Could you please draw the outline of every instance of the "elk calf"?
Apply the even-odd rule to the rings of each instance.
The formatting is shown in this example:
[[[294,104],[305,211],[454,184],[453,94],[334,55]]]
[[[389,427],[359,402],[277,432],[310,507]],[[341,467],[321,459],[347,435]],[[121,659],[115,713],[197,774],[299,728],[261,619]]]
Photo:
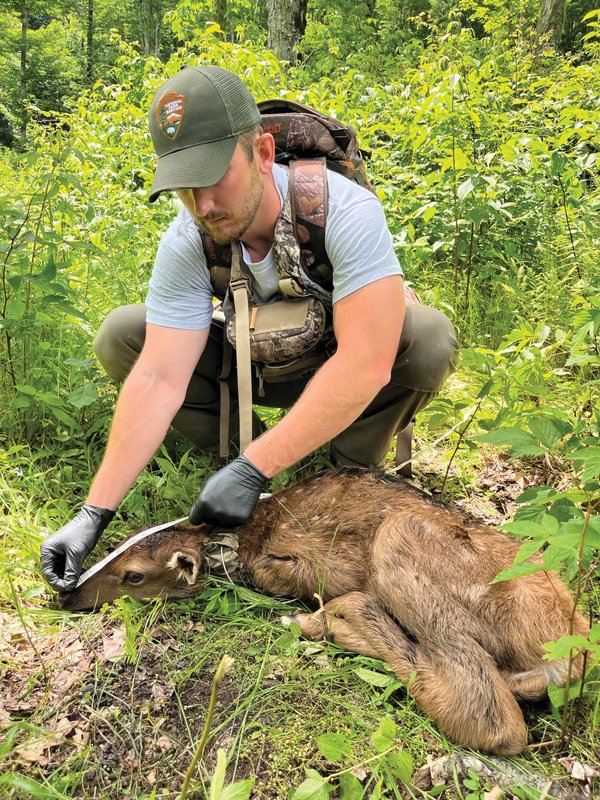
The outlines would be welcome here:
[[[503,755],[517,754],[527,745],[526,725],[516,699],[540,700],[550,684],[563,685],[567,678],[567,660],[544,661],[542,645],[567,633],[574,602],[558,576],[545,571],[497,584],[489,582],[512,563],[519,544],[494,529],[471,520],[458,510],[440,504],[404,482],[373,470],[341,469],[318,474],[261,502],[250,520],[239,529],[239,565],[264,592],[309,600],[318,592],[327,604],[318,614],[303,613],[284,619],[284,623],[297,622],[304,635],[317,640],[328,634],[340,647],[385,660],[406,683],[411,693],[443,732],[459,744]],[[155,596],[184,597],[202,591],[203,547],[210,534],[210,527],[189,525],[152,535],[123,553],[74,592],[63,596],[63,608],[74,610],[92,608],[126,593],[142,599]],[[588,628],[581,614],[574,613],[574,633],[586,635]],[[575,680],[583,673],[582,655],[577,656],[570,675]]]

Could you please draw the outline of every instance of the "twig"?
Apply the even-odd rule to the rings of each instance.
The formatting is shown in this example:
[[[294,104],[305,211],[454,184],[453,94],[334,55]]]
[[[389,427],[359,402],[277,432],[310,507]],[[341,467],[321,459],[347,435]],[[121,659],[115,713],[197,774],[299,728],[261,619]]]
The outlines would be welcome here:
[[[559,744],[560,740],[554,739],[528,745],[528,750],[536,750],[544,748],[548,748],[553,747]]]
[[[562,193],[563,205],[566,223],[576,270],[580,281],[582,278],[582,274],[580,268],[573,234],[569,217],[565,187],[560,175],[557,175],[557,179]]]
[[[462,419],[453,426],[429,446],[422,448],[419,452],[409,459],[387,470],[392,473],[400,471],[409,464],[420,458],[423,454],[434,451],[438,444],[439,444],[447,438],[466,421],[466,413]]]
[[[452,463],[457,453],[461,443],[468,429],[475,419],[484,398],[481,396],[472,414],[459,434],[458,440],[450,458],[445,474],[440,494],[442,501],[444,498],[444,494]]]
[[[232,668],[234,661],[235,660],[226,655],[221,659],[213,680],[205,725],[191,762],[186,772],[180,795],[178,800],[184,800],[187,796],[191,780],[199,762],[202,757],[209,737],[212,719],[214,713],[219,686],[223,678]]]
[[[577,582],[573,600],[573,607],[569,621],[568,634],[573,635],[575,616],[577,612],[577,605],[581,596],[584,582],[583,569],[583,559],[586,535],[592,510],[591,500],[587,506],[579,545]],[[575,656],[572,648],[570,652],[564,695],[564,704],[561,731],[561,746],[568,747],[573,735],[580,707],[580,703],[576,704],[569,731],[567,732],[569,690],[573,661]],[[587,650],[584,655],[584,670],[582,671],[580,697],[585,683],[585,672],[587,665]]]

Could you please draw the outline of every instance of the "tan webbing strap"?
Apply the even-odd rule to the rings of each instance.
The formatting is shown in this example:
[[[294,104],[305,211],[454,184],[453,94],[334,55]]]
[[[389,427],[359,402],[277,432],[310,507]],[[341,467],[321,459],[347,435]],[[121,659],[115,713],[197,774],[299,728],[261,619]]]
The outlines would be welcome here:
[[[249,281],[243,274],[241,268],[241,248],[237,242],[232,245],[232,265],[230,287],[233,294],[235,313],[236,337],[236,349],[240,437],[240,452],[244,451],[252,441],[252,389],[249,326],[249,304],[250,286]]]
[[[220,417],[219,440],[219,454],[221,458],[227,458],[229,454],[229,430],[230,412],[231,406],[229,385],[228,381],[230,376],[233,359],[233,349],[226,335],[226,328],[224,325],[223,330],[223,355],[221,371],[218,378],[220,391]]]

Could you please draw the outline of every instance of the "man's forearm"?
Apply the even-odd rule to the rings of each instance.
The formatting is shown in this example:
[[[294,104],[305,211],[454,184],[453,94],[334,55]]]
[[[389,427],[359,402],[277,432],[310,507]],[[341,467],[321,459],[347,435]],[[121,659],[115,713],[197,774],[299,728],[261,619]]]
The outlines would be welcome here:
[[[183,399],[171,387],[138,372],[134,369],[124,384],[118,400],[107,446],[103,460],[92,485],[87,499],[87,503],[103,508],[115,509],[158,448],[164,438],[169,426]]]
[[[339,348],[315,375],[298,400],[282,421],[246,448],[245,455],[268,478],[290,466],[339,434],[355,421],[390,379],[392,367],[396,358],[404,321],[404,296],[402,279],[398,276],[391,276],[371,283],[339,301],[334,307],[334,327]]]
[[[357,374],[357,366],[354,360],[336,354],[324,364],[308,385],[296,403],[279,423],[246,448],[245,455],[269,478],[293,464],[336,436],[356,420],[390,378],[388,373],[367,369]]]

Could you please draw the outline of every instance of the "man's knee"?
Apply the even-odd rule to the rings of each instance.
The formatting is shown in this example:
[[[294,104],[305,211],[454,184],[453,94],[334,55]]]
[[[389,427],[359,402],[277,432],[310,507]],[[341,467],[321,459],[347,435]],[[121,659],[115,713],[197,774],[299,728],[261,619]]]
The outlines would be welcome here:
[[[446,379],[456,369],[458,358],[458,344],[452,324],[444,314],[436,309],[420,305],[409,305],[407,309],[405,324],[393,381],[417,390],[434,393],[438,392]]]
[[[146,310],[144,305],[130,305],[117,308],[108,315],[99,328],[94,344],[94,348],[98,359],[110,377],[118,381],[123,381],[137,359],[142,349],[145,337],[145,326]]]

